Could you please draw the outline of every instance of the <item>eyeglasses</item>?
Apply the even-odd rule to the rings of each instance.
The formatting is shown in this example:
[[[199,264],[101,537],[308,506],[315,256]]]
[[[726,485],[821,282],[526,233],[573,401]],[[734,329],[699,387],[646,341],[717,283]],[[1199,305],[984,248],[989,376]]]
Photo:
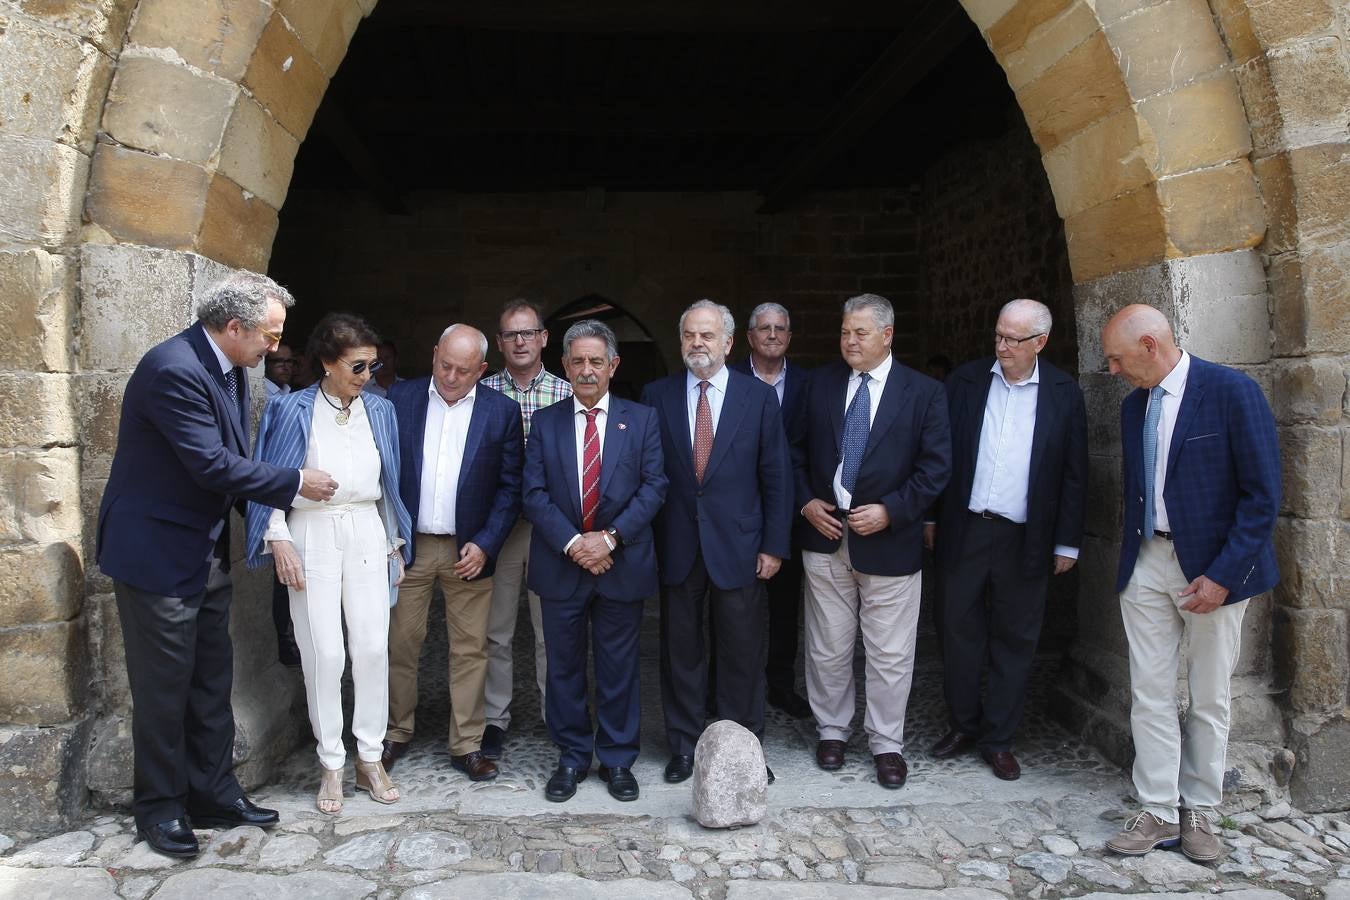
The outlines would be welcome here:
[[[377,360],[369,362],[362,360],[353,364],[345,360],[340,359],[337,361],[341,362],[349,368],[354,375],[359,375],[368,370],[372,375],[383,369],[383,363]]]
[[[282,366],[293,366],[297,361],[293,358],[269,358],[265,360],[267,365]]]
[[[766,324],[756,326],[753,330],[762,334],[783,334],[791,331],[787,326]]]
[[[995,331],[994,334],[994,342],[996,347],[1000,344],[1005,344],[1011,347],[1015,347],[1019,346],[1025,342],[1033,340],[1043,335],[1045,333],[1038,333],[1020,338],[1008,336]]]
[[[269,343],[279,344],[282,340],[282,335],[273,333],[265,329],[259,325],[255,325],[254,329],[269,339]]]
[[[498,332],[498,337],[505,342],[513,342],[517,340],[532,341],[545,332],[546,329],[540,328],[503,331]]]

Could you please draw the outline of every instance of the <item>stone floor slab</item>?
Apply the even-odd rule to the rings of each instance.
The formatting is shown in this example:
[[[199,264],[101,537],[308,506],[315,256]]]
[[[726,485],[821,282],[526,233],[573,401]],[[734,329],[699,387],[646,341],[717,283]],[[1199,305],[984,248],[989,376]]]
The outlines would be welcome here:
[[[959,887],[934,890],[858,885],[788,884],[757,882],[733,882],[728,885],[726,900],[822,900],[826,898],[845,898],[855,900],[1006,900],[1003,894],[996,891],[975,887]]]
[[[216,897],[228,897],[233,900],[362,900],[375,892],[376,884],[355,875],[317,871],[281,876],[216,869],[199,869],[170,876],[154,896],[155,900],[199,900]]]
[[[75,897],[81,900],[119,900],[116,881],[102,869],[53,867],[37,869],[23,869],[0,867],[0,897],[28,900],[70,900]]]
[[[636,879],[625,879],[599,882],[591,881],[569,874],[540,875],[524,873],[501,873],[460,877],[410,888],[401,895],[400,900],[460,900],[464,898],[491,898],[495,900],[689,900],[693,896],[687,889],[675,884]]]

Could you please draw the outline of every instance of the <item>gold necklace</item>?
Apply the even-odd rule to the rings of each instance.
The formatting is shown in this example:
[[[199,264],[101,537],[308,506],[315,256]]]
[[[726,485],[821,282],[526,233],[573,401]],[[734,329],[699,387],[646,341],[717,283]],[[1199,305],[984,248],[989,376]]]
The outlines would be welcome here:
[[[338,411],[335,416],[336,423],[341,426],[347,424],[350,419],[350,412],[351,400],[347,401],[346,405],[340,406],[334,403],[320,384],[320,393],[328,404]]]

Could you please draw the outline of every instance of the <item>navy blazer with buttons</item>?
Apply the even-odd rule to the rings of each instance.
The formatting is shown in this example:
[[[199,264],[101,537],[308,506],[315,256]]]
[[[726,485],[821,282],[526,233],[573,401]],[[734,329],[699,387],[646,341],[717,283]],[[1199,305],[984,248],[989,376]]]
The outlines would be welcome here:
[[[1242,372],[1192,356],[1186,382],[1168,450],[1163,498],[1179,566],[1188,580],[1204,575],[1230,591],[1226,603],[1238,602],[1272,589],[1279,579],[1273,537],[1281,496],[1281,475],[1277,432],[1270,408],[1258,385]],[[1141,388],[1131,392],[1121,404],[1121,429],[1123,486],[1123,535],[1116,591],[1124,590],[1134,570],[1142,538],[1144,492],[1142,432],[1149,392]]]
[[[520,512],[524,440],[519,403],[479,383],[476,391],[458,479],[455,508],[456,535],[458,544],[475,543],[488,557],[478,579],[492,576],[497,557]],[[423,449],[431,380],[429,376],[394,383],[388,391],[387,399],[394,404],[399,433],[400,467],[400,494],[411,518],[414,535],[412,552],[408,555],[409,565],[414,564],[423,467]]]
[[[96,535],[96,556],[101,570],[112,579],[153,594],[178,597],[194,596],[205,589],[210,563],[230,506],[239,500],[253,500],[273,507],[288,508],[300,487],[300,472],[248,459],[248,378],[241,378],[241,396],[238,408],[228,397],[225,377],[203,326],[195,325],[149,350],[138,364],[124,390],[116,451],[100,507]]]
[[[699,550],[712,583],[724,591],[755,585],[758,552],[784,559],[790,554],[792,485],[790,458],[775,389],[755,378],[730,369],[704,480],[700,483],[695,477],[689,421],[687,372],[683,371],[649,384],[641,401],[658,411],[668,486],[665,503],[655,522],[661,581],[667,585],[681,584],[688,578]]]
[[[951,468],[951,437],[945,393],[940,383],[894,360],[875,413],[853,493],[854,507],[877,503],[886,506],[890,525],[873,535],[849,534],[849,555],[854,568],[863,574],[901,577],[919,571],[922,565],[922,519],[947,483]],[[803,414],[794,426],[791,446],[795,477],[797,512],[815,497],[835,504],[833,477],[841,461],[842,429],[850,367],[841,360],[813,370],[804,390]],[[802,550],[833,554],[841,542],[825,538],[799,514],[796,533]]]

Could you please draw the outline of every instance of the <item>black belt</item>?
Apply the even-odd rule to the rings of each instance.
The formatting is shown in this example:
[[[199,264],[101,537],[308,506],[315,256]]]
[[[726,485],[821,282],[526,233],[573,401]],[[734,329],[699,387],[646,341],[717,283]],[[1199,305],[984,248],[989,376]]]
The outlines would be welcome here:
[[[1006,517],[986,510],[980,511],[969,510],[971,515],[986,520],[995,520],[1010,524],[1019,525],[1023,523],[1017,523]]]
[[[1161,538],[1170,542],[1174,541],[1173,533],[1169,531],[1157,530],[1155,528],[1154,535],[1157,537]]]

